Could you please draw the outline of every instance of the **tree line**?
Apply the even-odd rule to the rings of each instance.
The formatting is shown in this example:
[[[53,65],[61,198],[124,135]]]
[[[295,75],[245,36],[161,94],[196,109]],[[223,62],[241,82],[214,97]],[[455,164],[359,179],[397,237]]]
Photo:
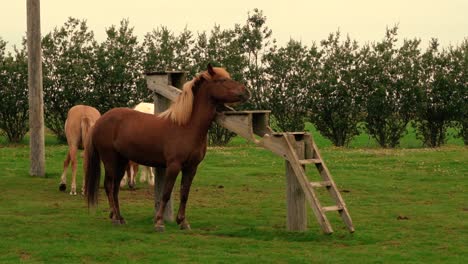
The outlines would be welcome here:
[[[464,39],[458,46],[440,47],[437,39],[432,39],[425,51],[420,47],[421,41],[417,39],[405,39],[400,43],[398,39],[398,26],[388,28],[382,40],[362,45],[348,37],[342,37],[339,31],[330,34],[327,39],[308,45],[292,39],[282,47],[278,45],[262,11],[255,9],[248,14],[245,24],[237,24],[227,30],[215,25],[210,32],[192,32],[188,29],[176,34],[163,25],[145,35],[142,42],[138,41],[128,20],[121,20],[120,25],[107,28],[105,41],[98,42],[84,20],[72,18],[44,36],[42,41],[43,55],[45,123],[59,138],[64,139],[64,125],[68,109],[77,104],[86,104],[96,107],[102,114],[113,107],[131,107],[142,101],[153,101],[152,96],[147,88],[143,72],[179,70],[188,72],[190,78],[205,69],[208,62],[227,68],[234,79],[246,83],[252,92],[252,98],[242,109],[271,109],[274,129],[285,131],[303,131],[305,122],[311,122],[322,135],[338,146],[345,146],[362,131],[368,132],[382,147],[396,147],[411,124],[425,146],[438,147],[445,143],[448,127],[455,127],[458,136],[468,143],[468,39]],[[27,54],[25,45],[6,53],[6,42],[0,39],[0,128],[11,143],[21,141],[28,130]],[[214,125],[209,134],[210,144],[225,144],[234,136],[231,132]]]

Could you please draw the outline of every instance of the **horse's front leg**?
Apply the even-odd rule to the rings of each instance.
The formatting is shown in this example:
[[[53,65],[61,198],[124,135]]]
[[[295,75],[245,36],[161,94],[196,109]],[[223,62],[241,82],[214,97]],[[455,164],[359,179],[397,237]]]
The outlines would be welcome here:
[[[186,203],[187,203],[190,190],[192,182],[197,170],[197,166],[190,166],[192,167],[183,168],[182,173],[182,178],[180,190],[180,204],[178,213],[176,221],[180,226],[181,229],[189,230],[191,229],[189,223],[186,219],[185,210],[186,212]]]
[[[177,176],[180,171],[181,167],[180,163],[173,162],[167,165],[166,172],[164,182],[162,199],[155,218],[155,229],[159,232],[163,232],[165,228],[164,225],[164,219],[163,219],[165,207],[171,196],[172,190]]]

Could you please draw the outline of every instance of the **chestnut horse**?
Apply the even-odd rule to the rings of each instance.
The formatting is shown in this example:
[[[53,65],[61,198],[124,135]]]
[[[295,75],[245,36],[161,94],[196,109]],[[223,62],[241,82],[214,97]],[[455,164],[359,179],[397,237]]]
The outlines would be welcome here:
[[[139,164],[132,161],[130,161],[127,167],[123,178],[120,184],[121,187],[124,187],[128,183],[129,188],[132,189],[135,187],[136,177],[138,173],[139,169]],[[144,182],[146,181],[152,186],[154,186],[154,181],[155,177],[152,168],[147,166],[142,166],[140,178],[140,182]],[[140,102],[142,103],[137,104],[133,109],[137,111],[150,114],[154,114],[154,103]]]
[[[221,68],[214,68],[209,64],[206,72],[200,73],[192,80],[184,84],[182,92],[168,110],[158,115],[154,115],[143,113],[127,108],[115,108],[104,114],[96,123],[87,144],[85,155],[87,166],[85,170],[86,180],[86,191],[88,206],[96,205],[98,198],[98,193],[100,178],[100,161],[102,160],[105,171],[104,187],[107,195],[110,208],[110,218],[114,224],[125,224],[124,218],[120,214],[118,195],[119,191],[119,184],[124,174],[125,168],[130,160],[146,166],[165,168],[166,172],[161,203],[155,215],[155,227],[157,231],[164,232],[164,223],[163,216],[166,204],[170,197],[177,175],[181,170],[182,176],[180,194],[180,204],[176,220],[181,229],[191,229],[185,215],[186,205],[191,185],[199,164],[204,158],[207,146],[207,132],[216,115],[216,108],[225,103],[233,103],[246,101],[250,95],[245,86],[231,79],[229,73]]]
[[[72,181],[70,195],[76,195],[76,183],[77,159],[78,149],[84,146],[90,129],[95,123],[101,115],[99,111],[91,106],[81,105],[76,105],[69,110],[65,124],[65,133],[69,149],[64,163],[64,167],[59,188],[60,191],[66,191],[66,176],[68,167],[71,160],[72,172]],[[85,177],[83,177],[83,186],[82,190],[84,194],[84,183]]]

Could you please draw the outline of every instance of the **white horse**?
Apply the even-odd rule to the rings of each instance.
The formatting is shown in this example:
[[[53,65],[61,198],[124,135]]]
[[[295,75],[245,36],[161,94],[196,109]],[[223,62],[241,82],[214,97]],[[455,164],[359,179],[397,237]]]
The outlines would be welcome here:
[[[125,186],[128,182],[129,188],[134,188],[135,184],[135,178],[138,172],[138,164],[130,161],[127,167],[123,178],[120,184],[121,187]],[[151,167],[142,166],[140,177],[140,182],[148,182],[152,186],[154,186],[154,182],[155,178],[153,171]],[[149,103],[141,102],[132,109],[141,112],[150,114],[154,114],[154,103]]]

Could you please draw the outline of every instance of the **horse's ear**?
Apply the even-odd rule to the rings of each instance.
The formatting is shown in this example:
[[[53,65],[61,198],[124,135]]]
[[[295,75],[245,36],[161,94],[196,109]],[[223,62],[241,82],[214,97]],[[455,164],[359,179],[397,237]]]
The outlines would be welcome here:
[[[211,64],[212,63],[208,63],[207,68],[208,72],[211,76],[215,76],[215,72]]]

